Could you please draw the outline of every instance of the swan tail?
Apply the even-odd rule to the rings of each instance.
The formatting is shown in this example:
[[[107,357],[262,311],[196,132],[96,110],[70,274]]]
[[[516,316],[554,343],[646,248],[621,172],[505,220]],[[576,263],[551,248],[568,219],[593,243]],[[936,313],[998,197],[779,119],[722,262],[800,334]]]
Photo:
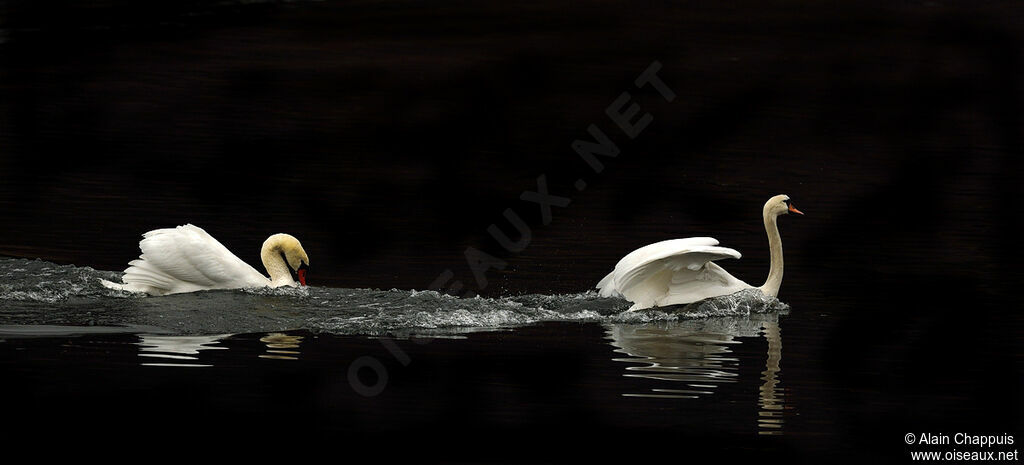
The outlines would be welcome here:
[[[117,290],[124,290],[124,284],[119,283],[115,283],[105,279],[99,279],[100,284],[105,287],[110,289]]]
[[[103,279],[99,279],[101,285],[109,289],[127,292],[138,293],[159,294],[161,290],[150,288],[152,287],[135,284],[117,283]]]
[[[596,287],[599,291],[599,295],[602,297],[612,297],[620,295],[613,285],[615,272],[613,271],[600,280]]]
[[[147,260],[144,253],[140,258],[129,262],[130,267],[126,269],[122,280],[124,283],[122,289],[137,292],[144,292],[152,294],[163,294],[169,292],[174,286],[175,278],[157,268]]]

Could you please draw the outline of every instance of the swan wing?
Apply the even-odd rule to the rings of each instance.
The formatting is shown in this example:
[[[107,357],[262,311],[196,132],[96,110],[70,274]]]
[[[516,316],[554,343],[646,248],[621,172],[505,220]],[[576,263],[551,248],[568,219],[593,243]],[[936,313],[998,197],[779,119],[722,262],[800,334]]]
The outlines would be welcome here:
[[[741,254],[733,249],[719,246],[716,239],[708,237],[667,240],[639,248],[621,259],[613,271],[598,283],[601,296],[621,296],[634,303],[633,309],[693,302],[709,297],[731,293],[751,286],[732,276],[712,261],[727,258],[740,258]]]
[[[649,266],[656,262],[675,256],[681,256],[694,251],[698,248],[716,246],[720,243],[716,239],[708,237],[692,237],[694,238],[675,239],[663,241],[648,245],[635,250],[623,257],[616,265],[613,271],[600,281],[597,286],[601,291],[601,296],[610,296],[621,295],[622,291],[645,279],[648,273],[658,271],[657,267]],[[731,249],[720,248],[724,250],[729,250],[739,256],[738,252]],[[681,260],[674,263],[678,265],[686,265]]]
[[[734,277],[723,268],[712,261],[707,261],[700,270],[692,271],[687,269],[678,271],[672,274],[668,284],[668,290],[655,301],[658,306],[664,306],[693,303],[707,298],[731,294],[746,289],[754,287]]]
[[[256,270],[236,256],[218,241],[202,229],[190,224],[173,228],[158,229],[145,233],[139,245],[142,253],[139,259],[131,261],[123,277],[123,289],[159,295],[208,289],[219,289],[264,286],[269,284],[269,280]]]

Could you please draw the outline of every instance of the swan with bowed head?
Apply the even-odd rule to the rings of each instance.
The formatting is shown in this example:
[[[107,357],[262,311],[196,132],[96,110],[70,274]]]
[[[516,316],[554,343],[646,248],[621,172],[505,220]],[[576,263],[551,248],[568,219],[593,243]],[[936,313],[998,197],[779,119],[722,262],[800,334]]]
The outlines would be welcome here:
[[[619,261],[612,272],[603,278],[596,286],[602,297],[622,297],[633,303],[630,310],[692,303],[708,298],[730,294],[755,287],[736,278],[714,262],[720,259],[741,257],[740,253],[734,249],[718,246],[719,241],[710,237],[693,237],[662,241],[642,247],[628,254]],[[784,267],[782,245],[777,223],[777,217],[790,213],[803,214],[791,204],[788,195],[776,195],[767,201],[763,208],[763,220],[769,243],[771,264],[766,282],[756,289],[772,297],[777,297],[782,281]]]
[[[188,224],[174,228],[158,229],[145,233],[139,244],[142,254],[138,259],[131,261],[122,278],[123,284],[102,280],[102,284],[108,288],[154,295],[162,295],[191,292],[203,290],[306,285],[306,276],[309,266],[309,259],[300,242],[293,236],[286,234],[275,234],[266,239],[261,250],[261,260],[269,275],[265,276],[232,253],[216,239],[197,226]]]

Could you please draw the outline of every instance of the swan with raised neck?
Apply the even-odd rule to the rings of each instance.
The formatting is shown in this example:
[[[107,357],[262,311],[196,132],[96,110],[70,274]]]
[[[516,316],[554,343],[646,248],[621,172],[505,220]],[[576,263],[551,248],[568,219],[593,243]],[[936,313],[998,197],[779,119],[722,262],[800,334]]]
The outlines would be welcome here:
[[[789,196],[782,194],[773,197],[766,202],[763,208],[763,220],[769,243],[770,253],[770,271],[765,282],[759,289],[764,293],[773,297],[777,297],[782,281],[784,270],[784,261],[782,243],[777,223],[778,216],[790,213],[804,214],[791,204]]]

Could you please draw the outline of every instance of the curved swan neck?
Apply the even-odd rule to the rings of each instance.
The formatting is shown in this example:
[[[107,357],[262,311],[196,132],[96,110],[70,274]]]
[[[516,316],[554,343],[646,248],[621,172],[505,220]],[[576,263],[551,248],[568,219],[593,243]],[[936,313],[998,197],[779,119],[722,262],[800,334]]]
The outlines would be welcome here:
[[[261,250],[261,260],[269,275],[271,285],[275,287],[285,285],[294,285],[295,282],[291,275],[291,271],[283,256],[283,252],[279,244],[268,240],[263,246]]]
[[[777,224],[777,215],[772,214],[766,210],[764,213],[764,222],[769,242],[770,252],[770,269],[768,277],[764,285],[760,288],[762,292],[773,297],[777,296],[782,283],[784,265],[782,243]]]

